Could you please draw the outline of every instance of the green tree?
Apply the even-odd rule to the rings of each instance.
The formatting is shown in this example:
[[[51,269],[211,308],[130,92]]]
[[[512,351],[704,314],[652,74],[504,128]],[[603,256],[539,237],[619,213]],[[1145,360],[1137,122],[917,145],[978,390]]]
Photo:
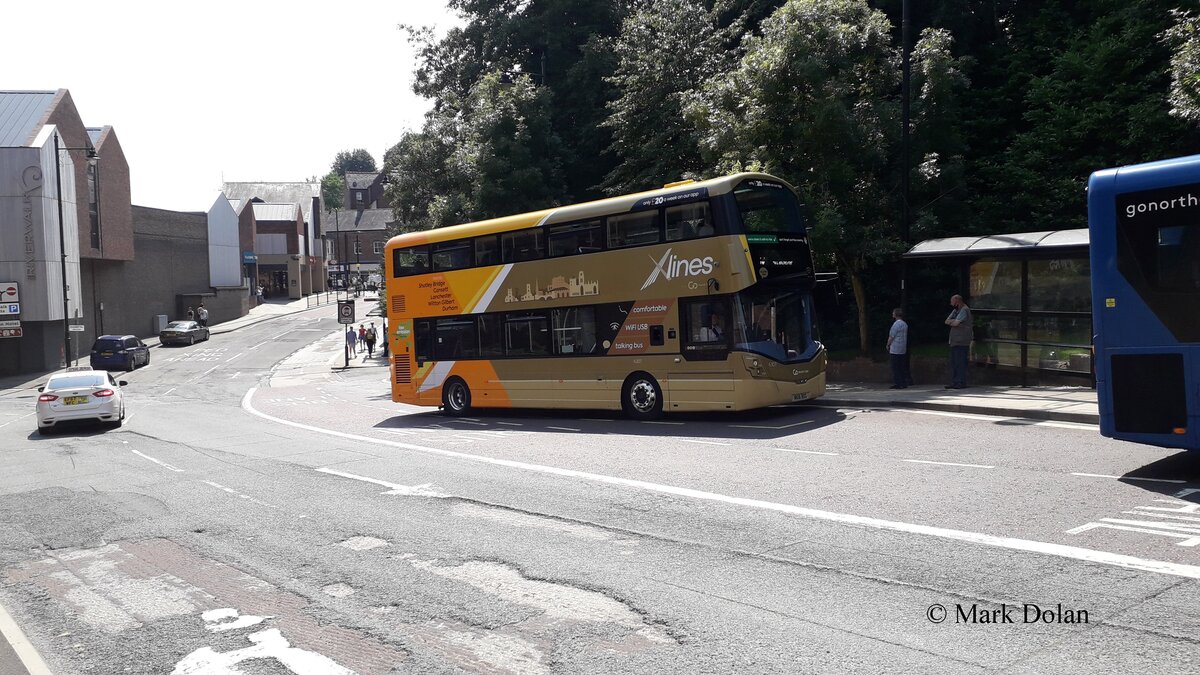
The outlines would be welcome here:
[[[861,0],[790,0],[760,24],[761,34],[746,38],[746,52],[735,71],[705,87],[704,96],[688,107],[688,116],[699,130],[708,158],[720,171],[759,169],[792,179],[810,206],[814,247],[832,257],[840,271],[849,279],[857,305],[860,350],[869,351],[868,292],[864,275],[871,267],[893,258],[903,247],[897,235],[898,171],[909,170],[896,162],[899,131],[899,58],[887,17]],[[927,113],[942,109],[932,103],[936,82],[955,80],[934,70],[958,65],[948,53],[948,37],[938,32],[927,32],[916,49],[931,95]]]
[[[612,141],[608,129],[600,125],[614,90],[604,79],[612,73],[616,59],[600,45],[602,38],[616,35],[627,3],[608,0],[451,0],[447,5],[465,20],[462,26],[449,30],[442,39],[434,39],[427,29],[410,29],[409,34],[418,49],[418,66],[415,73],[414,91],[434,101],[434,114],[453,116],[462,112],[477,84],[493,73],[524,73],[551,92],[550,127],[559,140],[557,160],[565,185],[561,199],[574,201],[596,196],[601,183],[615,161],[606,151]]]
[[[1171,83],[1170,94],[1171,114],[1194,124],[1200,123],[1200,16],[1173,9],[1174,24],[1165,33],[1166,40],[1173,50],[1171,57]]]
[[[703,84],[736,64],[736,41],[740,33],[719,28],[717,15],[698,0],[648,0],[625,18],[620,35],[605,40],[604,44],[617,58],[616,71],[607,79],[618,91],[616,99],[608,103],[609,117],[602,123],[613,131],[612,151],[621,161],[607,176],[604,185],[606,192],[618,194],[642,190],[674,180],[698,177],[706,168],[696,127],[685,118],[683,109]]]
[[[330,211],[335,208],[339,208],[344,204],[346,186],[344,177],[333,171],[331,171],[321,179],[321,196],[325,211]]]
[[[330,170],[343,178],[347,172],[377,172],[376,161],[366,149],[356,149],[337,153]]]
[[[385,156],[385,170],[391,178],[387,194],[397,217],[409,229],[425,229],[545,208],[555,204],[564,190],[561,166],[561,141],[552,128],[550,92],[527,76],[509,77],[495,71],[482,77],[468,93],[458,114],[452,115],[432,110],[421,133],[408,133]]]

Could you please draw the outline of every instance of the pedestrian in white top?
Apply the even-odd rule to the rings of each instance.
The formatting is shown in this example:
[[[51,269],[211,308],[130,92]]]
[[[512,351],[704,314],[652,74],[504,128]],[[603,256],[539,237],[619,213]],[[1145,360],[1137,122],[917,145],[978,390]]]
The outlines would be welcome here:
[[[889,331],[887,346],[893,379],[892,389],[904,389],[913,384],[911,375],[908,351],[908,325],[904,319],[904,314],[901,308],[895,308],[892,314],[894,322]]]

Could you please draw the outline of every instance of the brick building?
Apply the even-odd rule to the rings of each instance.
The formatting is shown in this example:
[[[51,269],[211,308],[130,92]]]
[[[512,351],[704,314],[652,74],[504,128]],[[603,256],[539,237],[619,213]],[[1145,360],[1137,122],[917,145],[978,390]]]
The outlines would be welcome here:
[[[16,289],[18,301],[0,305],[0,374],[53,370],[77,355],[86,359],[95,336],[108,333],[148,336],[156,331],[155,315],[180,316],[184,305],[204,298],[214,322],[246,313],[247,287],[235,273],[232,221],[214,226],[204,212],[186,213],[134,207],[131,203],[131,172],[115,130],[109,126],[85,126],[68,90],[53,91],[0,91],[0,284]],[[213,245],[214,237],[223,237],[223,244]]]

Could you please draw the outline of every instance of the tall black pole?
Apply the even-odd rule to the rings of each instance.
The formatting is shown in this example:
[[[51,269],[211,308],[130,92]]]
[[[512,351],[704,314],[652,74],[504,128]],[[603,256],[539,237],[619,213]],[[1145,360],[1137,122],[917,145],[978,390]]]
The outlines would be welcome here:
[[[71,353],[70,345],[68,294],[67,257],[65,241],[65,234],[61,174],[59,154],[60,150],[58,131],[54,135],[55,169],[57,200],[58,224],[60,239],[61,269],[64,332],[63,355],[63,363],[69,363]]]
[[[909,0],[902,0],[902,21],[901,29],[902,51],[902,149],[901,166],[902,189],[901,239],[906,246],[910,243],[910,208],[909,204],[911,164],[910,155],[910,29]],[[908,303],[907,274],[907,265],[902,258],[901,263],[901,306],[906,312]]]

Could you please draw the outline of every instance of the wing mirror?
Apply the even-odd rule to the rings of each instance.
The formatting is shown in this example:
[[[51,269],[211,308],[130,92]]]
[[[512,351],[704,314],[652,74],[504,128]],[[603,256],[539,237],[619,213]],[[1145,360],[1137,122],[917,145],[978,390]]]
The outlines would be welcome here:
[[[124,380],[119,380],[118,384],[123,387],[129,385],[129,382]]]
[[[45,388],[43,385],[42,387],[38,387],[37,390],[39,393],[44,392]]]

